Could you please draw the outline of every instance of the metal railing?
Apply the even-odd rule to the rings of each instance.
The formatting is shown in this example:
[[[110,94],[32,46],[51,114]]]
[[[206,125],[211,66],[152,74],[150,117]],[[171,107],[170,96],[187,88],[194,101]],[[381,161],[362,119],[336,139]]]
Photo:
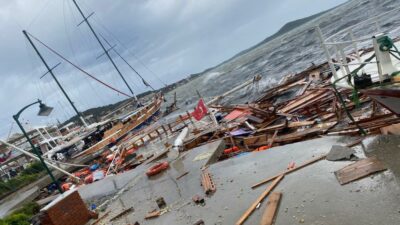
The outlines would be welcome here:
[[[332,35],[327,38],[325,38],[319,26],[316,27],[317,34],[320,41],[331,70],[335,80],[341,79],[340,78],[336,69],[338,65],[342,75],[341,77],[349,75],[351,73],[350,66],[372,64],[376,64],[378,71],[379,78],[380,82],[383,82],[384,78],[379,64],[379,60],[367,62],[362,61],[360,53],[359,43],[373,40],[372,38],[382,33],[380,25],[380,19],[384,16],[397,11],[400,11],[400,7],[399,7],[379,15],[375,16],[356,24],[351,26]],[[376,27],[373,32],[374,34],[367,37],[355,37],[354,30],[358,27],[366,26],[367,25]],[[348,62],[346,53],[345,49],[349,47],[351,48],[346,51],[355,53],[356,62],[352,61]],[[350,40],[342,41],[335,41],[334,39],[338,37],[342,38],[346,36],[350,36]],[[331,54],[329,47],[334,49],[334,54]]]

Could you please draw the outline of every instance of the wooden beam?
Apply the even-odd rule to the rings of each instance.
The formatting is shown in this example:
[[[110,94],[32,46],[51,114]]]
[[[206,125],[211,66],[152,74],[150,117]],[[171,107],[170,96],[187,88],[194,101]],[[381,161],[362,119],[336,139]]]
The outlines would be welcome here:
[[[272,225],[277,212],[277,210],[279,206],[282,194],[281,192],[273,192],[268,200],[266,208],[262,216],[260,223],[260,225]]]
[[[276,137],[278,133],[278,130],[275,130],[274,134],[270,140],[268,142],[268,146],[272,147],[273,144]]]
[[[236,223],[236,225],[240,225],[244,223],[245,221],[252,213],[256,208],[259,203],[265,199],[268,195],[284,177],[284,174],[282,174],[274,179],[274,182],[267,188],[245,212],[239,219]]]
[[[253,188],[253,189],[270,181],[278,178],[278,177],[286,175],[290,173],[298,170],[314,163],[325,158],[327,154],[324,154],[324,155],[317,157],[306,162],[298,166],[288,170],[283,171],[280,173],[276,175],[266,179],[253,185],[251,188]]]
[[[129,207],[131,208],[126,209],[119,213],[115,216],[113,217],[109,220],[110,222],[118,219],[132,211],[133,211],[133,207]]]

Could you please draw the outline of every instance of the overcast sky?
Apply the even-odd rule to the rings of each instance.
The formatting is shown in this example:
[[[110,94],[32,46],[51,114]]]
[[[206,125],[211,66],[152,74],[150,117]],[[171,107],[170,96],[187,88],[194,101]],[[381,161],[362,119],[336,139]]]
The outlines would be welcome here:
[[[95,13],[90,19],[95,29],[113,44],[117,44],[115,48],[156,88],[162,87],[162,82],[170,84],[191,74],[200,72],[229,58],[241,51],[259,42],[276,31],[287,22],[308,16],[333,7],[346,1],[344,0],[161,0],[77,0],[85,14]],[[11,126],[11,116],[24,106],[40,98],[56,109],[48,119],[36,118],[36,108],[25,112],[22,119],[30,125],[64,120],[74,115],[72,110],[49,74],[40,79],[46,71],[39,59],[23,35],[22,30],[27,30],[70,60],[97,77],[124,92],[129,92],[105,56],[95,59],[103,52],[85,24],[77,25],[82,19],[71,0],[0,0],[0,104],[0,137],[6,136]],[[123,100],[125,97],[91,80],[43,47],[39,43],[35,42],[51,67],[61,61],[63,63],[53,71],[80,110]],[[126,65],[112,53],[113,56],[136,93],[148,90]]]

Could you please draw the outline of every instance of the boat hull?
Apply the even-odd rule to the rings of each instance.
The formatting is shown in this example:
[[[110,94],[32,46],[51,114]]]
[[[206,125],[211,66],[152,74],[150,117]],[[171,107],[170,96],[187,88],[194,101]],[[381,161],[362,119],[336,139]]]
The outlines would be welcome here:
[[[129,133],[133,131],[141,128],[146,125],[151,123],[154,119],[160,112],[161,105],[163,101],[162,97],[156,97],[152,103],[144,107],[136,114],[129,118],[129,121],[125,123],[120,122],[115,125],[109,130],[104,134],[104,138],[99,142],[88,149],[87,149],[72,158],[75,158],[95,153],[102,149],[108,145],[112,142],[116,143],[126,137]]]

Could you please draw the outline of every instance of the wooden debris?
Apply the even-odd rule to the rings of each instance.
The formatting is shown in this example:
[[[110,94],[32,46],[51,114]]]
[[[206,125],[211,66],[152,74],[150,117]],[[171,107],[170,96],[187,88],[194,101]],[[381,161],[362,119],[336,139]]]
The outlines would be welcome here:
[[[275,178],[273,183],[267,188],[245,212],[239,219],[236,223],[236,225],[240,225],[244,223],[251,214],[256,208],[258,204],[262,202],[268,195],[276,186],[279,182],[283,179],[284,175],[281,175],[276,178]]]
[[[274,143],[274,141],[278,133],[278,129],[277,131],[276,129],[272,137],[268,142],[268,146],[272,147],[272,146]]]
[[[183,173],[177,177],[176,176],[176,180],[178,180],[183,177],[189,173],[189,171],[187,171]]]
[[[95,225],[98,224],[98,223],[109,215],[110,211],[108,211],[104,214],[91,224],[91,225]]]
[[[336,122],[327,122],[311,128],[302,130],[303,131],[294,132],[276,137],[274,140],[275,143],[290,142],[292,142],[306,138],[307,136],[316,135],[321,135],[325,133],[330,129],[338,123]],[[268,143],[268,137],[264,134],[265,135],[261,135],[245,138],[244,137],[243,142],[247,144],[249,146],[258,146],[267,145]]]
[[[266,209],[265,210],[262,216],[260,223],[260,225],[272,225],[278,209],[280,202],[282,194],[281,192],[272,192],[267,203]]]
[[[282,172],[277,175],[273,176],[262,181],[253,185],[251,188],[253,188],[253,189],[268,182],[272,180],[274,180],[281,176],[283,176],[290,173],[302,168],[303,168],[316,162],[325,158],[326,156],[326,154],[323,155],[318,157],[317,157],[306,162],[298,166],[291,169],[286,170]]]
[[[335,174],[340,184],[343,185],[362,178],[374,173],[386,170],[387,169],[381,161],[380,161],[375,157],[370,157],[372,158],[367,158],[354,163],[347,166],[337,171],[335,171]]]
[[[109,220],[110,222],[116,220],[129,213],[132,211],[133,211],[133,207],[129,207],[131,208],[126,209],[119,213],[115,216],[113,217]]]
[[[169,148],[166,148],[166,149],[158,153],[149,159],[147,160],[145,164],[149,164],[161,158],[169,152]]]
[[[361,139],[355,140],[355,141],[345,145],[347,146],[345,147],[349,147],[350,148],[355,146],[361,143],[362,143],[362,142],[364,138],[359,138]]]
[[[155,210],[153,211],[148,213],[145,217],[146,220],[149,219],[155,218],[160,216],[161,215],[161,211],[157,210]]]
[[[385,135],[391,134],[395,135],[399,135],[400,133],[400,123],[396,124],[395,124],[388,126],[380,128],[381,133]]]
[[[205,192],[206,195],[213,193],[216,191],[216,188],[211,176],[211,175],[206,169],[202,171],[201,178],[201,183]]]

